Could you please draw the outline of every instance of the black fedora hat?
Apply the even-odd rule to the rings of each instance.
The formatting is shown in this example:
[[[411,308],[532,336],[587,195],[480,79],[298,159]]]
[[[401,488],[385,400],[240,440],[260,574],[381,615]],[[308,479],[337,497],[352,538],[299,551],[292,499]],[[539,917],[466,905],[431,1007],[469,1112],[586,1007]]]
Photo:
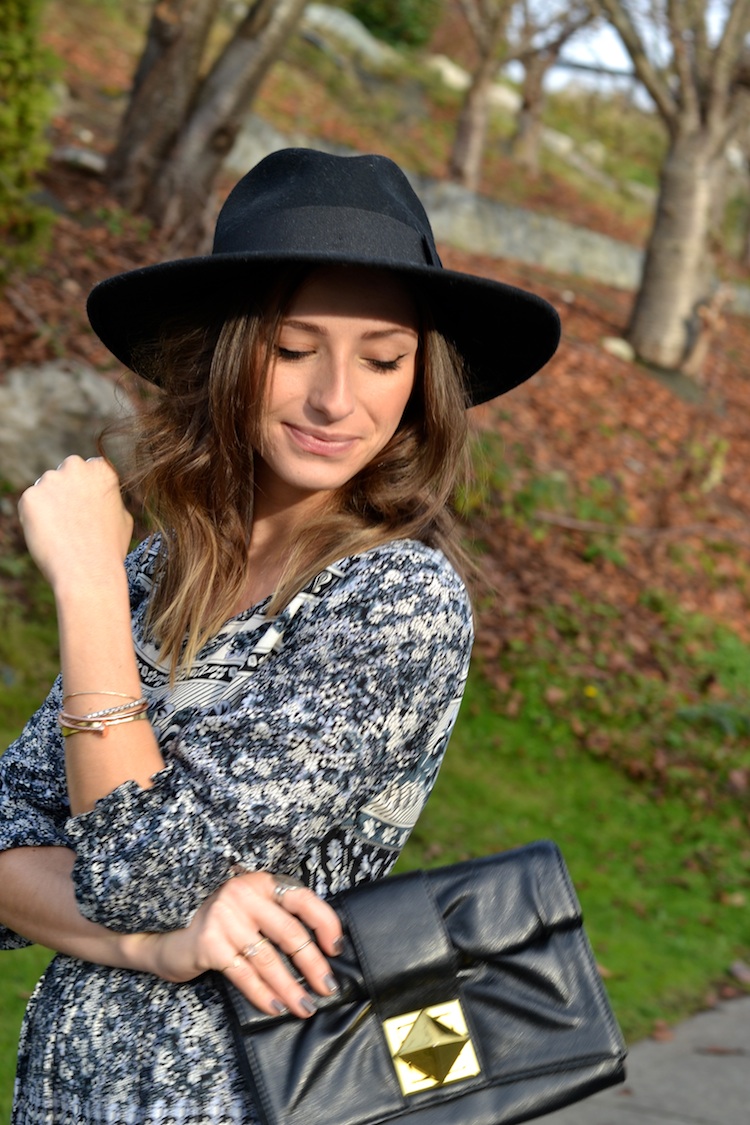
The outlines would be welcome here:
[[[129,367],[140,349],[157,339],[163,321],[179,313],[191,314],[224,292],[234,297],[261,285],[269,264],[348,264],[393,270],[419,288],[438,327],[462,354],[470,380],[468,391],[471,404],[478,404],[512,389],[535,373],[552,357],[560,338],[559,316],[550,304],[532,293],[488,279],[442,268],[427,215],[405,175],[394,162],[380,155],[341,157],[307,149],[283,149],[261,160],[233,189],[219,213],[212,254],[170,261],[117,275],[98,284],[88,298],[88,313],[93,329],[112,353]]]

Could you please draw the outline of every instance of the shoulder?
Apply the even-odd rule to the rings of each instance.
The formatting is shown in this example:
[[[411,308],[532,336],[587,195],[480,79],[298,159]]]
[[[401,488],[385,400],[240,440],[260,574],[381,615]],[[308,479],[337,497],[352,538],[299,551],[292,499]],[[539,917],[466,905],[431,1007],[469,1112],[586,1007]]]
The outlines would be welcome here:
[[[418,541],[394,540],[365,552],[342,559],[327,569],[336,579],[325,598],[325,615],[330,620],[403,630],[413,625],[423,630],[434,626],[439,633],[456,632],[471,636],[473,620],[470,600],[464,582],[442,552]]]
[[[333,569],[340,568],[344,576],[343,587],[364,586],[369,588],[372,595],[409,591],[413,594],[454,596],[468,603],[468,595],[464,582],[442,552],[416,540],[397,539],[357,555],[351,556],[334,565]]]
[[[339,695],[347,684],[367,698],[428,701],[431,708],[459,694],[466,675],[474,636],[472,610],[464,583],[442,552],[410,540],[399,540],[338,560],[320,573],[314,587],[298,596],[297,609],[284,624],[283,643],[279,649],[281,664],[263,664],[270,674],[282,667],[293,677],[296,692],[313,683],[319,700],[334,688]]]

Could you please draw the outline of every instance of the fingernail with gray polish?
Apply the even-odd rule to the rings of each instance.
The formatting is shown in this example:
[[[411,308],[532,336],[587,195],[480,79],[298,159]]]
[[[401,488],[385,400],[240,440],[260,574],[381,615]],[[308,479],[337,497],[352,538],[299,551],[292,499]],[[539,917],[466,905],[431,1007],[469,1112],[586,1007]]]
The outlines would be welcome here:
[[[311,1015],[316,1013],[317,1010],[312,1000],[307,997],[303,997],[300,1002],[300,1005],[304,1011]]]
[[[271,1006],[277,1014],[281,1015],[288,1013],[288,1008],[282,1004],[279,1000],[275,999],[271,1001]]]
[[[344,941],[343,937],[339,937],[334,940],[333,946],[335,953],[339,954],[343,951],[344,947]]]
[[[339,991],[339,987],[338,983],[333,975],[329,973],[324,977],[323,982],[330,993],[335,993]]]

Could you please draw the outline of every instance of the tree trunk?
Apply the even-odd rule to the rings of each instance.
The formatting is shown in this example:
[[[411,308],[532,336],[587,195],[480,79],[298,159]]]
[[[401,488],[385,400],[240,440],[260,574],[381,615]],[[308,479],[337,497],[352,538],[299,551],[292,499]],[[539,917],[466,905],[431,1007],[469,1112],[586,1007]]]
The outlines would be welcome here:
[[[140,210],[156,169],[160,166],[184,123],[197,88],[200,68],[209,31],[219,9],[221,0],[160,0],[155,4],[147,35],[147,42],[136,72],[128,106],[120,128],[117,144],[108,161],[107,182],[118,200],[129,210]]]
[[[242,120],[268,71],[292,33],[304,10],[306,0],[259,0],[250,10],[203,83],[189,117],[148,188],[142,207],[144,213],[164,230],[176,251],[204,248],[212,225],[211,192],[214,180],[240,129]]]
[[[678,369],[689,347],[695,329],[697,305],[706,296],[709,285],[707,238],[711,209],[711,189],[714,173],[715,145],[710,137],[704,132],[674,135],[662,171],[658,204],[654,223],[646,253],[643,276],[628,330],[627,337],[639,357],[662,368]]]
[[[449,176],[468,189],[476,192],[479,188],[489,113],[489,94],[498,66],[494,51],[482,59],[474,74],[460,113],[449,166]]]
[[[543,84],[545,76],[557,56],[549,57],[544,52],[538,52],[531,55],[524,63],[524,80],[522,90],[523,101],[519,112],[516,132],[511,142],[513,155],[518,164],[534,176],[538,173],[542,131],[542,111],[544,103]]]
[[[118,142],[109,162],[107,180],[116,197],[129,209],[143,212],[168,235],[176,252],[191,252],[204,246],[211,221],[211,191],[215,177],[240,128],[242,117],[301,16],[306,0],[255,0],[204,80],[200,73],[210,32],[221,8],[221,0],[157,0]]]

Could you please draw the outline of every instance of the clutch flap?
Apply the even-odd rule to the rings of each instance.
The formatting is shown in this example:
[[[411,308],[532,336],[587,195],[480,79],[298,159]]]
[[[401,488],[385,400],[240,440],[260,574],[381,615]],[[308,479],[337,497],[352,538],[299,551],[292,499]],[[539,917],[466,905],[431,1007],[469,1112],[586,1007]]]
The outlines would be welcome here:
[[[550,841],[538,841],[523,848],[427,872],[431,889],[455,949],[469,959],[495,958],[511,953],[550,933],[581,925],[581,912],[578,900],[559,849]]]
[[[352,941],[371,999],[380,1000],[395,993],[403,995],[419,980],[422,989],[430,979],[443,981],[457,970],[457,957],[442,915],[431,892],[429,881],[423,872],[417,871],[385,882],[368,884],[358,888],[355,895],[343,894],[332,903],[341,914],[345,930]]]

